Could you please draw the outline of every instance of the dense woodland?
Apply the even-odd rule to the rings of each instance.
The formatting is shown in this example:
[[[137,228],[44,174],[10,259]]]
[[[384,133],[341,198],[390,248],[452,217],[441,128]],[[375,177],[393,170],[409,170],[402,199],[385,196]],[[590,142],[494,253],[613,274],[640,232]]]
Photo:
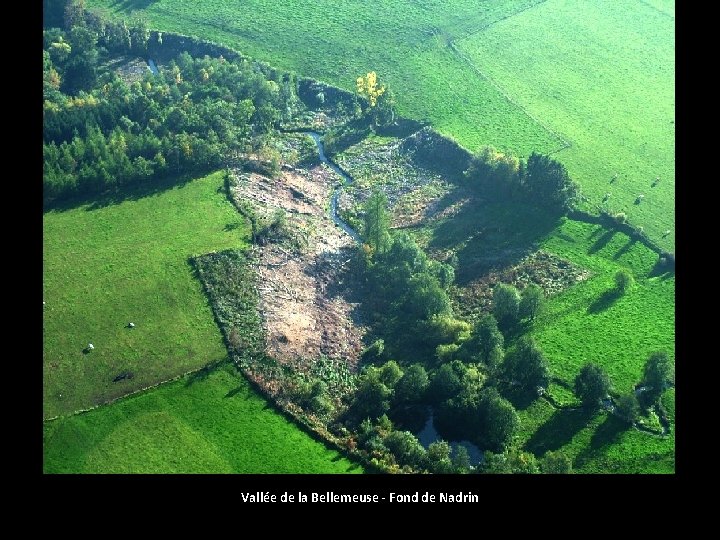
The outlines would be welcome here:
[[[69,30],[54,28],[43,31],[43,117],[44,201],[46,205],[72,196],[97,194],[132,184],[151,182],[166,176],[178,178],[183,173],[208,171],[219,166],[237,150],[262,152],[267,142],[266,135],[284,115],[290,115],[298,103],[293,76],[249,61],[202,58],[194,59],[187,53],[180,54],[156,76],[148,70],[140,79],[129,84],[106,66],[110,59],[124,55],[143,56],[151,35],[143,22],[108,22],[93,13],[68,9],[66,20]]]

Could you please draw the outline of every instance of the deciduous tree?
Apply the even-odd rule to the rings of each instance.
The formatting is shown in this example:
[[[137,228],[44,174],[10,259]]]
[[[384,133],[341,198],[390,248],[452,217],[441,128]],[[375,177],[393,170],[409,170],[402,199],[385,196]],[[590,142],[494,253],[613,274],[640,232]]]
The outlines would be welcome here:
[[[541,288],[535,284],[529,284],[522,292],[519,307],[519,317],[522,319],[534,320],[542,308],[544,303],[544,294]]]
[[[592,409],[598,408],[602,399],[606,398],[611,389],[611,382],[606,371],[594,363],[586,363],[582,368],[580,372],[575,379],[575,394],[582,402],[585,407]]]
[[[493,313],[498,323],[506,327],[516,324],[518,317],[520,301],[520,294],[514,286],[508,284],[500,283],[495,286],[493,293]]]

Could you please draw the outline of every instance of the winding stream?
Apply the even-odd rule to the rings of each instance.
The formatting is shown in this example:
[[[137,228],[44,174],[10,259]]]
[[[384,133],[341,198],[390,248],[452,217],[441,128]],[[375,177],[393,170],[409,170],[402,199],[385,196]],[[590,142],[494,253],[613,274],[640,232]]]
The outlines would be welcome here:
[[[324,163],[342,178],[342,183],[335,188],[331,197],[330,208],[330,215],[335,224],[344,230],[357,243],[361,243],[361,238],[358,232],[355,230],[339,216],[338,209],[338,200],[343,187],[353,182],[352,177],[326,156],[321,135],[313,131],[304,131],[312,137],[318,149],[319,155],[319,159]]]

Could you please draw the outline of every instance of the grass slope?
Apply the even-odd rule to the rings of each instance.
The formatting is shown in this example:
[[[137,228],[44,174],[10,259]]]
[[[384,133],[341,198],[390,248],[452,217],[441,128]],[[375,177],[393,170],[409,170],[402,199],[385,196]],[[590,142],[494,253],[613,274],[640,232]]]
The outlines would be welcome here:
[[[615,417],[603,412],[590,417],[582,411],[556,411],[546,401],[536,400],[527,408],[519,411],[521,428],[517,443],[540,457],[548,451],[560,450],[572,459],[575,472],[597,474],[617,473],[632,474],[666,474],[675,472],[675,437],[674,430],[666,437],[655,436],[630,428]]]
[[[225,0],[166,0],[150,3],[144,0],[89,0],[87,4],[121,16],[140,10],[154,28],[201,36],[229,45],[261,60],[353,90],[356,77],[372,69],[394,90],[401,113],[428,121],[472,150],[485,143],[510,149],[526,157],[531,151],[550,152],[564,146],[558,132],[574,146],[557,154],[595,203],[611,191],[611,209],[627,211],[632,221],[669,249],[674,249],[674,86],[674,4],[673,0],[575,2],[568,0],[503,0],[480,2],[469,0],[391,0],[371,3],[354,0],[329,0],[322,2],[251,0],[242,3]],[[448,46],[455,39],[460,51],[491,80],[481,75]],[[607,184],[614,173],[622,175],[615,185]],[[634,205],[635,196],[646,195],[641,205]],[[656,176],[662,179],[659,186],[649,187]],[[672,230],[666,239],[660,239],[666,229]]]
[[[644,363],[652,352],[662,349],[674,358],[675,328],[674,303],[675,305],[675,275],[651,275],[658,256],[639,243],[633,243],[626,235],[605,230],[596,225],[567,220],[543,241],[544,248],[591,270],[594,276],[552,298],[545,314],[535,325],[534,334],[550,361],[554,375],[571,384],[584,362],[593,361],[606,368],[618,391],[627,392],[640,380]],[[623,267],[631,270],[636,280],[634,287],[622,297],[615,294],[613,278],[616,271]]]
[[[86,205],[68,210],[45,213],[43,220],[43,289],[44,309],[43,344],[44,381],[44,414],[46,418],[75,411],[116,397],[226,357],[226,351],[206,298],[188,263],[188,257],[211,251],[246,245],[247,233],[243,221],[223,195],[217,192],[223,182],[221,172],[146,196],[138,191],[129,192],[125,201],[98,207]],[[124,370],[134,371],[135,378],[114,383],[111,379]],[[81,351],[91,341],[96,348],[87,355]],[[137,325],[133,330],[124,327],[130,320]]]
[[[610,193],[609,209],[626,212],[632,223],[643,226],[648,234],[668,249],[674,249],[675,125],[675,68],[674,19],[642,2],[550,0],[459,41],[459,46],[479,69],[495,81],[532,114],[569,140],[573,146],[556,154],[593,202],[600,203],[606,193]],[[639,193],[645,196],[640,204],[634,204]],[[662,179],[656,187],[651,186],[657,176]],[[660,238],[666,230],[672,231],[665,239]],[[609,182],[617,172],[618,181]]]
[[[314,77],[353,91],[357,76],[373,70],[394,90],[400,111],[407,116],[431,121],[435,127],[471,147],[484,143],[516,149],[526,155],[532,150],[549,151],[561,145],[559,141],[498,92],[489,82],[474,73],[447,47],[450,41],[470,34],[508,16],[535,5],[539,0],[497,0],[482,2],[471,0],[391,0],[373,3],[356,0],[326,0],[322,2],[277,2],[273,0],[248,0],[242,3],[225,0],[165,0],[161,2],[100,0],[87,1],[88,7],[98,7],[116,15],[126,16],[133,11],[140,10],[154,28],[199,36],[225,44],[254,57],[306,76]]]
[[[271,408],[229,364],[201,377],[190,376],[83,414],[47,422],[44,427],[44,472],[50,473],[362,473],[363,469],[313,439]]]

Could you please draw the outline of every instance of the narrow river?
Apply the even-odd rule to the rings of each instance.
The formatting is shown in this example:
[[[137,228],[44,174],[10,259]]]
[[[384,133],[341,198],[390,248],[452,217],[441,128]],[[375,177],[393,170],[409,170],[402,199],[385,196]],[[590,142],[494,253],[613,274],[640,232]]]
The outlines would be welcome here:
[[[338,212],[338,200],[343,187],[353,182],[352,177],[326,156],[321,136],[318,132],[306,131],[313,139],[318,149],[320,160],[333,170],[337,174],[342,178],[342,183],[336,187],[332,194],[330,206],[330,213],[331,217],[337,226],[341,227],[345,232],[351,236],[356,243],[361,243],[361,238],[359,233],[352,228],[349,224],[342,220]]]

